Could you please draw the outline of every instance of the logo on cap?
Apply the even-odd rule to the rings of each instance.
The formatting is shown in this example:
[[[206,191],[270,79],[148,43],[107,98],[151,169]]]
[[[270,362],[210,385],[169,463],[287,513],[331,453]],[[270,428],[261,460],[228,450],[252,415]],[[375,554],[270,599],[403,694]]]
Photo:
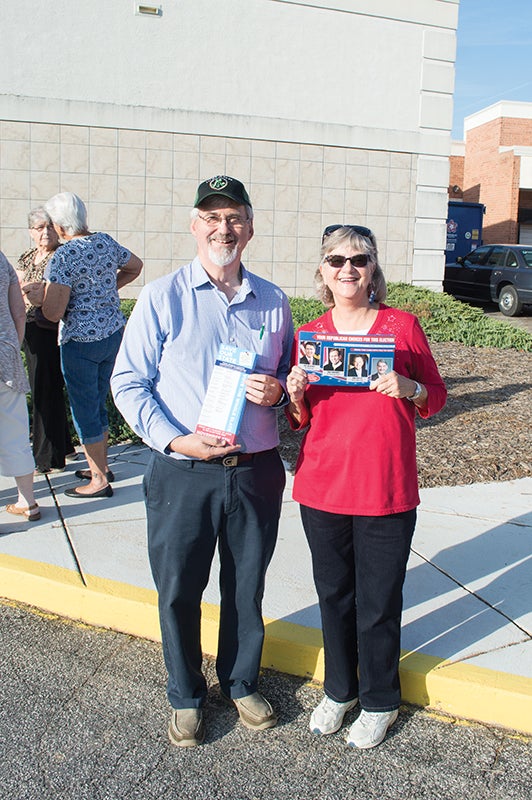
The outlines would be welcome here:
[[[227,187],[229,181],[223,176],[217,176],[212,178],[208,186],[214,190],[221,190]]]

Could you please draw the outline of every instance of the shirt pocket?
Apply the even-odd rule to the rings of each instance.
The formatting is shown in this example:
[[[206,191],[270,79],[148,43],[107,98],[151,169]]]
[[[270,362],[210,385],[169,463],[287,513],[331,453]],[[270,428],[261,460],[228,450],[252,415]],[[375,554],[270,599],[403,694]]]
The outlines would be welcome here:
[[[255,331],[250,331],[249,342],[247,347],[257,353],[258,358],[256,363],[255,372],[265,374],[276,375],[282,354],[282,337],[280,333],[275,331],[271,331],[266,328]]]

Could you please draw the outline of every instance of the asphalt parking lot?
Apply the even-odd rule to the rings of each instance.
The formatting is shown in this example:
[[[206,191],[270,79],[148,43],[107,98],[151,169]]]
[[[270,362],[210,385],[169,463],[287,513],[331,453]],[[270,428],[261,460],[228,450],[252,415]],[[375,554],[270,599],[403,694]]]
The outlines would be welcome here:
[[[502,322],[506,322],[514,326],[525,330],[532,334],[532,307],[530,306],[525,307],[524,313],[520,316],[512,317],[508,317],[502,314],[495,305],[488,305],[483,307],[484,314],[491,318]]]
[[[3,763],[0,798],[7,800],[144,800],[179,798],[190,800],[388,800],[524,800],[529,796],[532,767],[532,742],[504,731],[445,720],[420,709],[402,707],[400,718],[383,744],[372,751],[358,751],[346,748],[342,733],[319,739],[307,727],[309,713],[321,696],[321,690],[298,679],[267,671],[260,686],[279,712],[280,722],[276,728],[254,734],[238,724],[236,712],[221,701],[216,688],[212,662],[204,664],[212,687],[206,712],[207,736],[203,746],[185,750],[170,746],[166,733],[168,713],[165,696],[165,678],[160,645],[111,631],[95,629],[8,603],[0,606],[0,646],[4,657],[0,686],[0,737],[3,743]]]

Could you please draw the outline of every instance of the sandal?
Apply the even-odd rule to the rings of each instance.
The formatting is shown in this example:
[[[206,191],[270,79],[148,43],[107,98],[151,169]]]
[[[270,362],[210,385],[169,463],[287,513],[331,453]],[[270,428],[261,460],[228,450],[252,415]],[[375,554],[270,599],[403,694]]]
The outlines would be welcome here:
[[[35,503],[28,507],[19,507],[15,504],[8,504],[6,507],[6,511],[12,514],[26,517],[28,521],[36,521],[41,518],[41,514],[37,503]]]

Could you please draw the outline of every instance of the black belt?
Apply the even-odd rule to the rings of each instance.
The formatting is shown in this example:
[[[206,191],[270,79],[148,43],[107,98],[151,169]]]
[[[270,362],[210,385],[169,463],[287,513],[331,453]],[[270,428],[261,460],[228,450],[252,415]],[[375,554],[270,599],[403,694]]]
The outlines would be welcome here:
[[[235,467],[253,461],[256,456],[262,455],[271,451],[263,451],[260,453],[236,453],[199,462],[205,464],[209,464],[222,465],[226,467]]]

